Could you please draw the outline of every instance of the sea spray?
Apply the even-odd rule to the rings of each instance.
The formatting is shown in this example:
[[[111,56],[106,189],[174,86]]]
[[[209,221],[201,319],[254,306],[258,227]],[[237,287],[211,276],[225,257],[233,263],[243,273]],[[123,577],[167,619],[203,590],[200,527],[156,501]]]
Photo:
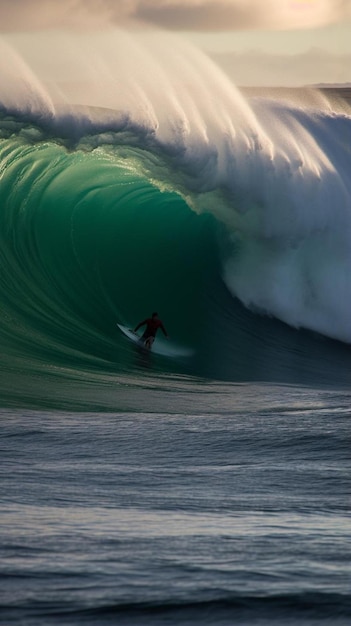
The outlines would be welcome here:
[[[225,264],[225,278],[232,291],[247,305],[276,316],[294,326],[303,326],[350,343],[351,333],[349,312],[351,303],[350,284],[348,278],[351,261],[351,244],[349,235],[351,223],[351,186],[347,173],[349,157],[343,137],[350,133],[351,121],[349,117],[298,109],[282,104],[262,101],[254,105],[259,119],[263,120],[266,131],[272,139],[276,152],[270,168],[252,179],[251,189],[246,193],[251,200],[251,216],[244,213],[239,228],[231,234],[236,252]]]

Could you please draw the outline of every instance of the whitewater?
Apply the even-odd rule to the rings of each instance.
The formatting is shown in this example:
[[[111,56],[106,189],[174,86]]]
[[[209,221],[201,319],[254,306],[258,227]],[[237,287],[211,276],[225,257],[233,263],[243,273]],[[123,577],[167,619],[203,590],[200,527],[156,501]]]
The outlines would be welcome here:
[[[1,555],[0,623],[42,626],[62,624],[194,625],[348,624],[350,619],[350,523],[349,488],[350,468],[351,218],[350,145],[351,119],[349,94],[314,90],[241,90],[203,53],[168,33],[106,28],[96,31],[81,29],[2,35],[0,39],[0,337]],[[116,324],[132,328],[157,309],[171,338],[154,353],[145,354],[123,336]]]

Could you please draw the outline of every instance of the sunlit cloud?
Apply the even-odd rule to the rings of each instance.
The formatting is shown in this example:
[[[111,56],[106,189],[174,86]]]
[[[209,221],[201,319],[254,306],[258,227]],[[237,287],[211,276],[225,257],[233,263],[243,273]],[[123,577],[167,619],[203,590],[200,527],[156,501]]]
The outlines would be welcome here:
[[[287,29],[319,27],[349,18],[351,14],[350,0],[264,0],[188,0],[4,0],[0,2],[0,28],[3,32],[66,26],[99,27],[106,23],[120,24],[132,20],[167,29],[211,32],[225,30],[258,29]]]
[[[264,28],[279,29],[313,27],[324,25],[341,19],[350,13],[349,3],[342,0],[264,0],[201,0],[146,0],[139,3],[136,12],[137,16],[167,28],[179,29],[212,31],[219,30],[234,30],[256,28]]]

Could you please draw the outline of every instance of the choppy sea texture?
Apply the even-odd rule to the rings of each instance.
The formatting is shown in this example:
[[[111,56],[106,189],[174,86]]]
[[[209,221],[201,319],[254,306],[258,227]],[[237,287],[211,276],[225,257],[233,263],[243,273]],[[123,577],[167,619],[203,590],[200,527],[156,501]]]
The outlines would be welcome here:
[[[99,413],[65,412],[1,411],[2,437],[1,624],[59,624],[201,624],[222,625],[243,624],[348,624],[351,616],[350,587],[349,445],[350,393],[263,385],[203,384],[178,380],[177,388],[144,390],[144,402],[150,405],[162,401],[169,406],[161,411]]]

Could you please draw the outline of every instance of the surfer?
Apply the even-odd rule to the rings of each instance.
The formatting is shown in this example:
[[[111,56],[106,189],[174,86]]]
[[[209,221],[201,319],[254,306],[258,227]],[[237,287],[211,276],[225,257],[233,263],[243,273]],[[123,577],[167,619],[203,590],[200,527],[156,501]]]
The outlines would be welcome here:
[[[160,327],[167,339],[168,337],[167,332],[162,322],[159,318],[157,312],[153,312],[151,318],[148,318],[140,322],[134,329],[135,334],[141,326],[147,325],[140,340],[144,341],[144,346],[149,349],[151,349],[153,343],[157,332]]]

